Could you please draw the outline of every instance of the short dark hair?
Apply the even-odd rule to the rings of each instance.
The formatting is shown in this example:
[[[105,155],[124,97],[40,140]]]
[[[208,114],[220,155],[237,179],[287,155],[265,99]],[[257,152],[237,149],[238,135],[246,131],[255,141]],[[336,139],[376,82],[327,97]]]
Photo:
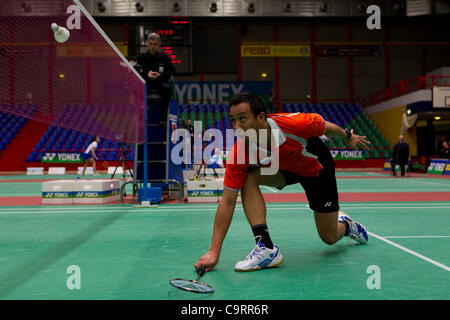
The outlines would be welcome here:
[[[262,111],[265,115],[266,118],[267,116],[267,109],[264,101],[262,98],[255,94],[250,92],[241,92],[232,97],[229,101],[230,108],[231,107],[232,107],[239,104],[244,102],[249,103],[251,109],[253,114],[256,118]]]

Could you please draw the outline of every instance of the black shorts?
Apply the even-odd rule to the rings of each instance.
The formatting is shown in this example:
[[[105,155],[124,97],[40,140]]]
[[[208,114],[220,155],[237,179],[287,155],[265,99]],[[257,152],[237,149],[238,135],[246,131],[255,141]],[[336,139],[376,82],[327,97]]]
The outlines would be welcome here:
[[[277,187],[281,191],[285,186],[300,183],[305,191],[309,203],[309,207],[315,212],[324,213],[334,212],[339,210],[339,206],[337,186],[335,174],[335,163],[329,150],[325,144],[318,138],[310,138],[308,140],[307,151],[317,156],[319,163],[324,167],[319,173],[318,177],[303,177],[286,170],[280,170],[280,173],[284,176],[285,184],[283,187]]]

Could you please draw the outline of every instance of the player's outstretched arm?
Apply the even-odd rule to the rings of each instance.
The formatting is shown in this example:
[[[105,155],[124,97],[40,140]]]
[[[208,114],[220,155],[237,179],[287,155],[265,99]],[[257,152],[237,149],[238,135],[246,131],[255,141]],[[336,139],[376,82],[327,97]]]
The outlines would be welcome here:
[[[348,137],[347,131],[333,123],[325,121],[325,135],[338,138],[345,139],[347,145],[354,149],[358,149],[360,145],[364,150],[369,150],[370,148],[369,146],[371,143],[366,136],[361,136],[354,134],[353,129],[350,130],[350,137]]]
[[[223,196],[219,203],[214,222],[213,235],[209,251],[202,256],[195,264],[194,266],[197,270],[201,266],[205,266],[206,271],[210,271],[218,263],[223,242],[227,233],[229,227],[231,223],[238,195],[238,191],[234,191],[224,188],[223,192]]]

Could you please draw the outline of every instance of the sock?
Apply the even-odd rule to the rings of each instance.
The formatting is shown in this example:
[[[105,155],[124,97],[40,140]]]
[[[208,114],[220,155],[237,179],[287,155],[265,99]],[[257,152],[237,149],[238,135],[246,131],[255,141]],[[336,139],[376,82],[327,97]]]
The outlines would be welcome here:
[[[256,243],[260,243],[264,244],[267,248],[272,249],[273,249],[273,244],[271,240],[270,236],[268,232],[268,228],[266,224],[260,224],[262,225],[257,225],[252,227],[252,229],[256,242]]]
[[[339,222],[344,224],[345,226],[345,231],[344,236],[348,236],[349,235],[349,231],[350,225],[348,221],[339,221]]]

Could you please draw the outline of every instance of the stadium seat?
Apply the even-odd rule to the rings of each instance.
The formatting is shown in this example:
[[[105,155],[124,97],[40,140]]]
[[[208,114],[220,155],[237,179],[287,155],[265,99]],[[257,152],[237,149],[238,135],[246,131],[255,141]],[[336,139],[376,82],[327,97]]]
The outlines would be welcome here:
[[[115,151],[113,151],[109,153],[107,157],[107,160],[110,161],[115,161],[117,156],[117,152]]]

